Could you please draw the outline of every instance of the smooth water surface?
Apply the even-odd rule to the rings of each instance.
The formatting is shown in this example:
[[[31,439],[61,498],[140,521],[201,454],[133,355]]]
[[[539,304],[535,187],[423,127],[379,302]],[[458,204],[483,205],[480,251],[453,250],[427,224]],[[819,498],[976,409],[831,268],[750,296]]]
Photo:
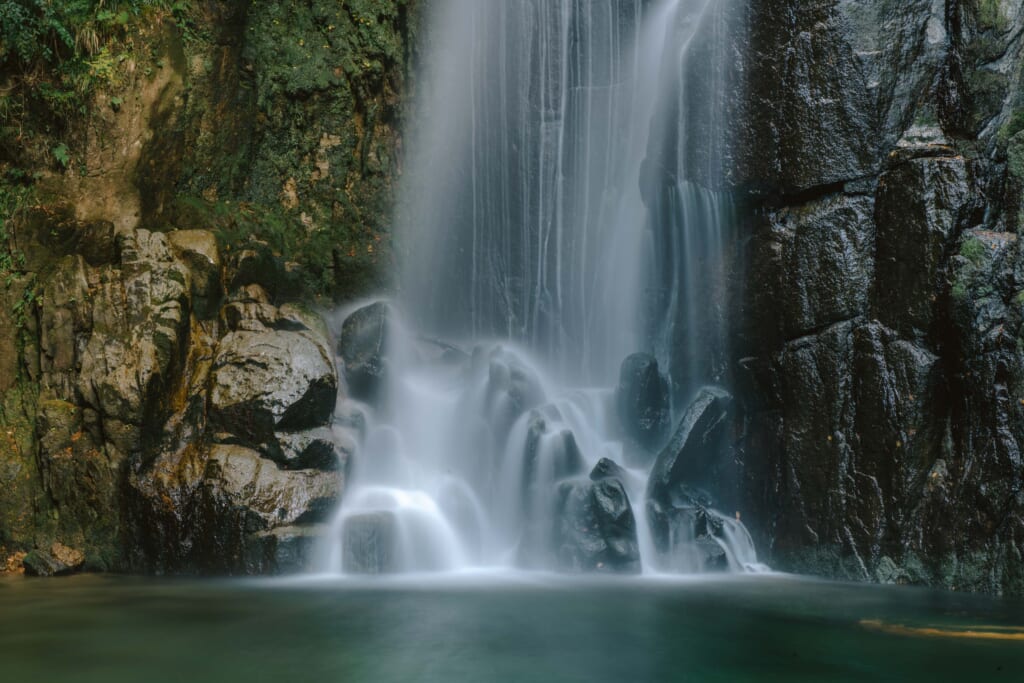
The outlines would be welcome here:
[[[524,574],[508,576],[389,581],[172,581],[85,577],[63,580],[0,580],[0,668],[6,681],[146,682],[181,681],[334,681],[350,683],[404,681],[926,681],[1021,681],[1024,674],[1023,603],[913,589],[846,585],[774,576],[655,580],[584,580]],[[963,637],[966,631],[981,632],[986,638]]]

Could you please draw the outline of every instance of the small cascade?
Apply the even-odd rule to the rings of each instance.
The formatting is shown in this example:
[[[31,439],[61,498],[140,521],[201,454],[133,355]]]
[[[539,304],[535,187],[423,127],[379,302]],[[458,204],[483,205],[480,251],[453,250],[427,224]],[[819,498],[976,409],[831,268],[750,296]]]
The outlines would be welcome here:
[[[338,315],[339,351],[349,385],[338,415],[360,441],[324,552],[323,568],[333,573],[374,574],[493,567],[572,572],[662,572],[753,571],[759,567],[751,537],[736,515],[717,513],[711,494],[729,475],[729,431],[736,418],[728,391],[701,387],[716,380],[725,331],[720,325],[732,215],[728,195],[707,188],[693,173],[689,119],[713,114],[687,101],[695,73],[706,86],[722,68],[716,58],[696,64],[692,55],[722,21],[720,0],[611,0],[584,4],[570,0],[444,0],[435,8],[400,210],[401,294],[394,302],[365,305]]]

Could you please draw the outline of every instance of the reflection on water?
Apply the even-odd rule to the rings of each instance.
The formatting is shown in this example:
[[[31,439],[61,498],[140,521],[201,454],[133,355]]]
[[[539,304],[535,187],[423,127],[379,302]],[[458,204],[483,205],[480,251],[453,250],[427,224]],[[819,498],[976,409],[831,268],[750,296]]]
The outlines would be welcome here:
[[[403,681],[931,681],[943,680],[1018,681],[1024,668],[1024,644],[1018,640],[938,636],[934,632],[1022,633],[1024,604],[963,595],[807,581],[778,576],[705,579],[572,580],[544,575],[516,574],[370,581],[322,580],[188,582],[84,577],[61,581],[0,580],[0,671],[8,681],[150,681],[343,681],[347,683]]]

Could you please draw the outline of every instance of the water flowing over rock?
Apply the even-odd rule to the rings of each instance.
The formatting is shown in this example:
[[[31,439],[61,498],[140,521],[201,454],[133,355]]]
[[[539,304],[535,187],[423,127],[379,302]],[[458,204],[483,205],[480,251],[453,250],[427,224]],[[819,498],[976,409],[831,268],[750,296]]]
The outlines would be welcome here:
[[[732,3],[692,1],[576,3],[565,0],[495,3],[448,0],[435,5],[424,78],[430,83],[417,110],[399,223],[409,247],[401,264],[402,288],[396,301],[352,310],[336,325],[352,398],[368,403],[365,436],[352,454],[352,484],[332,524],[323,570],[360,574],[450,570],[481,566],[581,572],[636,573],[655,565],[646,501],[651,456],[667,439],[674,402],[722,372],[727,262],[724,252],[733,214],[731,199],[710,176],[720,172],[718,150],[705,135],[718,109],[702,107],[700,97],[720,75],[727,56],[705,37],[722,35],[732,18]],[[718,477],[733,398],[716,390],[686,418],[668,464],[658,462],[669,488],[681,477],[710,482]],[[756,562],[749,536],[737,520],[724,521],[706,505],[695,512],[707,527],[672,536],[680,548],[714,547],[716,561],[657,564],[670,571],[745,570]]]

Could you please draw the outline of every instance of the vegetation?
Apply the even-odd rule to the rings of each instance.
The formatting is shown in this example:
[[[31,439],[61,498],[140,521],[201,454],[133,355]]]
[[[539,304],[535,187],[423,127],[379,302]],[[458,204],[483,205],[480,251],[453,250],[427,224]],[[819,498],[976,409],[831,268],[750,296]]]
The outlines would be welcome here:
[[[979,27],[983,30],[989,30],[1004,31],[1008,25],[1008,19],[1003,11],[1002,0],[977,0],[976,13],[977,20]]]
[[[187,0],[0,0],[0,67],[7,78],[0,93],[0,154],[4,158],[17,160],[22,156],[24,143],[36,133],[59,137],[67,134],[72,121],[86,114],[96,91],[103,87],[118,88],[122,83],[123,67],[132,57],[136,46],[132,35],[140,19],[148,13],[160,12],[186,23]],[[69,166],[72,153],[64,140],[51,148],[53,162],[61,169]]]

